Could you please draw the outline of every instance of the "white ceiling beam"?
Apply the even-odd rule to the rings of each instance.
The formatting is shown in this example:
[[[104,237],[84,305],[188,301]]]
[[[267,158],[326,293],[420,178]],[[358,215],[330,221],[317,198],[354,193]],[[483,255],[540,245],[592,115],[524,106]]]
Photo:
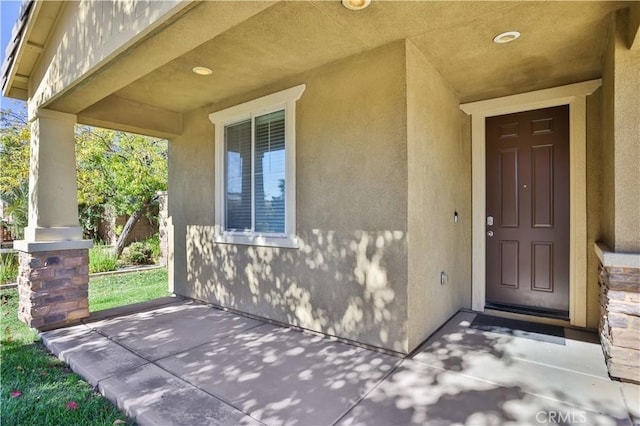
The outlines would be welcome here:
[[[170,111],[111,95],[81,112],[77,117],[77,123],[136,133],[161,138],[170,139],[182,133],[182,114]]]

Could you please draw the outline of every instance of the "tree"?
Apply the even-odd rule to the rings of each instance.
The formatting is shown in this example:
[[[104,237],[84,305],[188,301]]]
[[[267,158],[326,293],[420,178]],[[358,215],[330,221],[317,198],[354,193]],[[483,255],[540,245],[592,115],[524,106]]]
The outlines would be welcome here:
[[[128,220],[115,245],[118,257],[124,248],[124,244],[134,225],[155,200],[157,192],[167,189],[167,141],[159,139],[121,132],[78,125],[76,129],[76,150],[79,215],[85,234],[94,239],[97,235],[97,225],[103,217],[105,209],[111,206],[117,215],[129,215]],[[19,237],[27,223],[30,129],[26,119],[26,112],[2,110],[2,134],[0,140],[0,197],[6,204],[5,213],[10,216]]]
[[[121,255],[126,240],[133,227],[151,204],[155,201],[157,192],[167,189],[167,141],[128,133],[79,126],[76,138],[78,188],[80,213],[85,229],[96,225],[95,219],[102,216],[105,207],[113,205],[116,215],[124,214],[130,216],[116,242],[117,255]]]
[[[26,118],[26,111],[1,110],[0,115],[0,125],[2,132],[0,136],[0,190],[0,198],[4,206],[3,215],[10,220],[8,225],[13,237],[22,238],[24,229],[27,225],[28,213],[29,148],[30,144],[30,130]]]

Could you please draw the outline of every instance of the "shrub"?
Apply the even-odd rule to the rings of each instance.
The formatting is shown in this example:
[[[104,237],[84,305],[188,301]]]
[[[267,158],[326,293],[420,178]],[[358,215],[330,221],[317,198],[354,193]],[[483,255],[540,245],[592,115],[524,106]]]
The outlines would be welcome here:
[[[153,251],[151,245],[144,242],[133,242],[123,254],[124,259],[126,263],[137,265],[154,264]]]
[[[18,257],[16,252],[11,251],[3,253],[0,253],[0,284],[8,283],[12,283],[16,281],[17,276],[18,272]]]
[[[112,271],[116,270],[118,265],[117,262],[117,258],[113,249],[108,246],[97,244],[89,250],[89,272],[92,273]]]
[[[156,263],[160,255],[160,244],[159,235],[157,234],[144,241],[131,243],[123,252],[122,257],[124,263],[138,265],[144,265]]]
[[[154,262],[157,262],[160,256],[160,239],[159,234],[155,234],[155,235],[146,240],[145,243],[148,244],[152,251],[152,257]]]

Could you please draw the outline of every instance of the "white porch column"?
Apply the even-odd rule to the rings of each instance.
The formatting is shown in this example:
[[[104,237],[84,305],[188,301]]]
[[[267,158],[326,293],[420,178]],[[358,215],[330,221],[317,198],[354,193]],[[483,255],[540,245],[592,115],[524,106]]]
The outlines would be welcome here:
[[[25,240],[14,241],[14,246],[19,252],[19,318],[30,326],[40,329],[50,329],[69,324],[89,315],[88,304],[88,249],[92,244],[91,240],[84,240],[78,217],[74,128],[76,121],[75,115],[40,109],[31,120],[29,199],[28,226],[25,230]]]
[[[82,240],[82,230],[78,222],[74,127],[77,119],[75,115],[40,109],[31,122],[31,146],[28,226],[25,230],[25,240],[30,242],[45,241]]]

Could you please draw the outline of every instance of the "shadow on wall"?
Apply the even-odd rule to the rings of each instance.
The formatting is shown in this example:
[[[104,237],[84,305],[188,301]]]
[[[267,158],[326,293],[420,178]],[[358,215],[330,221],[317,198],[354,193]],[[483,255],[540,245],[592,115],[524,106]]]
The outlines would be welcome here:
[[[401,352],[407,352],[407,283],[406,237],[403,231],[380,231],[376,232],[358,231],[351,233],[315,230],[298,235],[299,249],[290,249],[213,243],[214,231],[213,226],[186,226],[187,286],[176,283],[177,293],[297,326],[363,342]]]

